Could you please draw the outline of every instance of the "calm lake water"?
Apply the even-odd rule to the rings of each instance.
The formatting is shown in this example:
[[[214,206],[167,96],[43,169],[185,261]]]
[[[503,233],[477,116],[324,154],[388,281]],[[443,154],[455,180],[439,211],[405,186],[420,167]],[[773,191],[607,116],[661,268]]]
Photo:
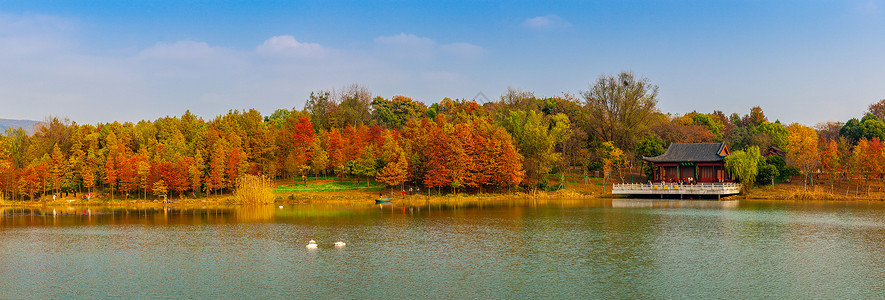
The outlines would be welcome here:
[[[885,298],[885,205],[877,202],[774,202],[617,200],[541,201],[522,200],[463,204],[357,205],[313,205],[179,209],[59,208],[38,210],[0,208],[0,298],[384,298],[830,298]],[[311,238],[319,243],[318,250],[304,247]],[[341,249],[331,244],[338,240],[348,243]]]

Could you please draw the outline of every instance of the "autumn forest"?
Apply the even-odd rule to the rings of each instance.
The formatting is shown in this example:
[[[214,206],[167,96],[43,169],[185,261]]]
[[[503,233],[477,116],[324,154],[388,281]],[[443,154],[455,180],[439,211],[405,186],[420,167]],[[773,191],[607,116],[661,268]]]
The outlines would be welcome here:
[[[708,113],[690,112],[679,115],[663,113],[657,108],[659,88],[641,75],[625,72],[613,75],[603,75],[578,95],[566,94],[541,98],[528,91],[510,89],[495,101],[484,103],[446,98],[432,105],[404,96],[374,97],[366,87],[355,85],[312,93],[302,109],[280,109],[266,116],[253,109],[232,111],[208,120],[187,112],[180,116],[130,123],[81,124],[59,117],[50,117],[36,126],[30,135],[26,129],[8,129],[0,137],[0,190],[4,199],[36,200],[56,193],[100,193],[111,198],[200,197],[229,193],[240,178],[247,174],[294,181],[303,176],[323,176],[367,184],[372,180],[391,187],[418,186],[435,193],[497,193],[556,189],[548,182],[565,174],[588,177],[594,170],[611,175],[611,181],[625,181],[624,171],[647,172],[641,157],[661,155],[670,143],[725,141],[731,147],[734,159],[750,160],[732,172],[748,185],[784,180],[802,174],[811,183],[819,176],[881,178],[885,172],[885,100],[872,104],[864,117],[843,122],[824,122],[811,127],[796,123],[785,125],[766,116],[758,105],[745,114],[716,111]],[[784,156],[762,156],[771,147],[784,150]]]

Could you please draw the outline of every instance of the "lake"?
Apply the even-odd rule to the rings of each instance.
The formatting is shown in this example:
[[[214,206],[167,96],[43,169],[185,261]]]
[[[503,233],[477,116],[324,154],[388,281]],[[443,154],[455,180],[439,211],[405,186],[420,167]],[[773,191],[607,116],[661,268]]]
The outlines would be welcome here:
[[[537,201],[529,200],[429,204],[420,201],[381,206],[370,204],[312,204],[284,206],[132,209],[84,207],[34,209],[0,208],[0,298],[399,298],[885,298],[885,204],[878,202],[784,202],[643,200],[611,199]],[[311,238],[319,243],[317,250],[304,247]],[[335,241],[346,241],[346,247],[333,247]]]

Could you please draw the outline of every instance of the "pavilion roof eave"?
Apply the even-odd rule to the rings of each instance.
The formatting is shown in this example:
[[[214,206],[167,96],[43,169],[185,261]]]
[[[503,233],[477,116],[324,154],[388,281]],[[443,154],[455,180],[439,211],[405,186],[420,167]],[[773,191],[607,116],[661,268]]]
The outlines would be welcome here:
[[[642,157],[644,161],[655,163],[677,163],[681,162],[708,163],[721,162],[728,154],[727,146],[723,143],[672,143],[662,155],[651,157]]]
[[[678,163],[682,162],[701,163],[718,163],[723,162],[724,164],[724,159],[718,160],[655,160],[651,158],[647,157],[643,157],[642,160],[647,162],[658,163]]]

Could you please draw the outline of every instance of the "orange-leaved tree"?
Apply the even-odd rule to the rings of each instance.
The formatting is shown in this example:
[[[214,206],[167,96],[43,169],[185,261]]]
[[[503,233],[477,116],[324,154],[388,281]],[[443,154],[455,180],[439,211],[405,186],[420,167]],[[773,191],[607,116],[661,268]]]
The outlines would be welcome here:
[[[295,126],[292,136],[292,143],[290,151],[294,154],[294,161],[293,161],[295,168],[298,173],[303,173],[303,171],[309,169],[310,148],[314,142],[314,129],[309,118],[299,118]]]
[[[384,135],[384,144],[382,150],[382,158],[386,163],[385,167],[380,170],[376,175],[376,180],[388,186],[396,186],[401,185],[408,179],[408,162],[405,153],[394,138],[392,133],[388,131]]]
[[[789,132],[786,153],[787,162],[799,168],[806,177],[806,183],[813,183],[813,177],[811,173],[819,166],[818,139],[817,133],[813,128],[797,123],[793,123],[786,127]]]
[[[326,134],[326,148],[328,159],[328,167],[332,168],[339,178],[345,174],[341,173],[346,162],[344,154],[342,138],[340,132],[337,128],[333,128]]]
[[[52,187],[55,193],[58,193],[61,186],[62,181],[67,171],[66,164],[66,160],[57,143],[53,147],[49,174]]]
[[[429,188],[440,188],[449,185],[452,180],[449,162],[451,158],[449,143],[449,138],[442,129],[444,125],[438,123],[436,127],[432,129],[429,133],[427,156],[425,163],[426,171],[423,180],[425,185]]]
[[[327,152],[323,146],[323,137],[319,135],[314,138],[314,139],[309,150],[310,156],[310,167],[313,171],[315,175],[322,170],[324,177],[329,163],[329,157]]]
[[[831,188],[834,181],[840,178],[842,163],[840,159],[838,145],[836,141],[832,140],[826,140],[821,144],[820,158],[821,166],[827,177],[831,182]]]
[[[105,178],[105,184],[109,186],[111,190],[111,198],[113,199],[115,190],[117,185],[117,171],[116,158],[118,154],[118,141],[115,134],[112,131],[106,138],[106,144],[105,146],[107,151],[105,159],[104,170]]]
[[[226,185],[225,176],[225,161],[227,150],[227,141],[224,139],[218,139],[210,154],[209,165],[209,171],[206,182],[206,188],[208,192],[214,192],[223,189]]]

